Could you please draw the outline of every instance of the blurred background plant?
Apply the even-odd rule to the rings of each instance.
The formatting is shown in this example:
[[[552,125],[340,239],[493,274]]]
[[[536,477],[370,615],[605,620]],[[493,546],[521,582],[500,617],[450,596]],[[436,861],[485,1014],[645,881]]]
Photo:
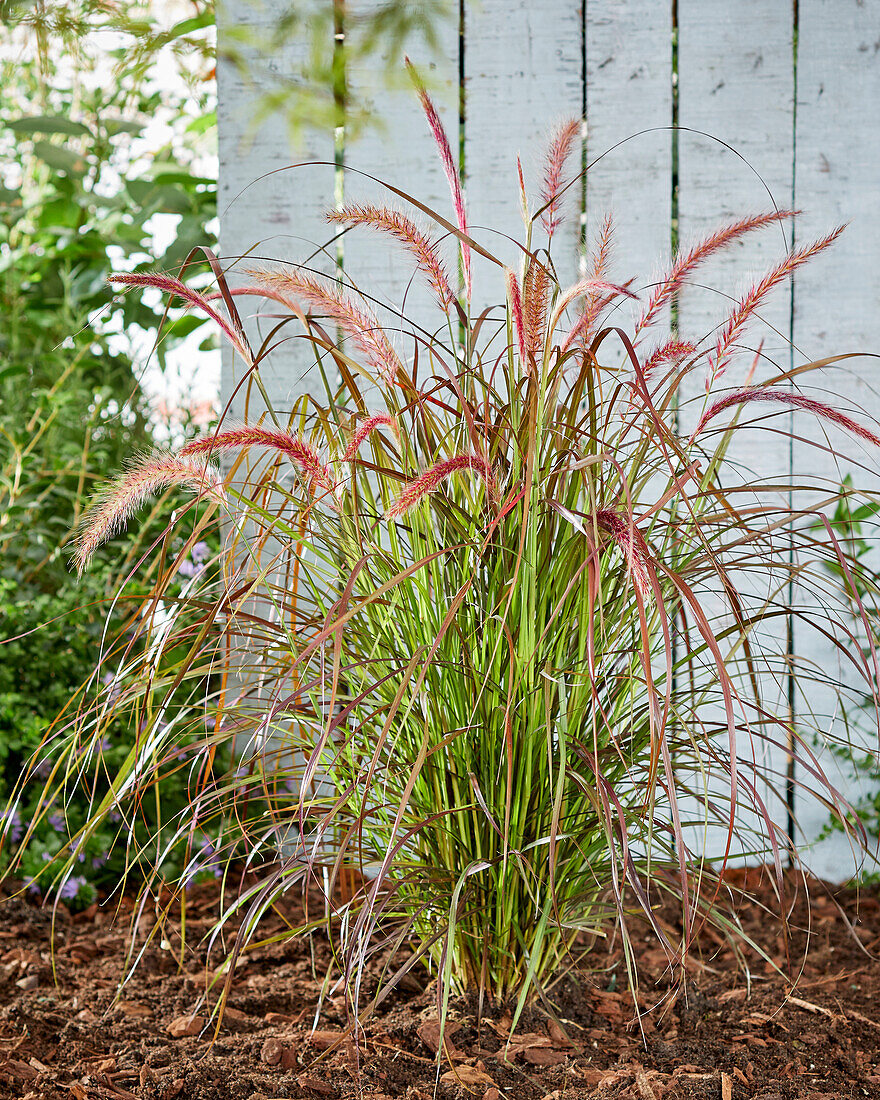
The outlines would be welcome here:
[[[212,241],[216,208],[212,6],[201,3],[180,5],[186,18],[169,20],[175,6],[83,2],[3,4],[4,36],[0,53],[0,445],[0,662],[3,759],[2,801],[58,715],[89,679],[123,559],[117,546],[83,587],[69,575],[69,535],[95,485],[111,467],[166,435],[178,440],[206,425],[215,413],[202,399],[193,425],[186,394],[175,384],[176,354],[185,340],[216,378],[216,343],[199,318],[177,312],[150,356],[164,310],[159,295],[109,300],[106,278],[111,269],[156,263],[177,267],[194,245]],[[67,841],[66,828],[88,815],[89,792],[71,790],[39,827],[21,870],[29,877]],[[120,869],[108,858],[110,836],[100,836],[83,855],[76,893],[68,883],[66,899],[79,904],[92,898],[95,886],[117,883]],[[107,733],[110,757],[124,759],[133,738],[132,724],[120,718]],[[27,797],[7,809],[7,825],[31,819]],[[185,784],[169,782],[168,798],[184,797]],[[114,631],[128,615],[125,603],[110,619]],[[137,559],[137,547],[129,544],[128,569]],[[156,407],[166,384],[174,396]],[[172,424],[168,404],[183,408]]]
[[[110,270],[178,269],[195,246],[213,246],[216,236],[216,163],[215,12],[212,0],[71,0],[0,0],[0,317],[0,579],[0,640],[4,678],[1,702],[7,739],[0,803],[69,700],[81,697],[119,580],[138,560],[139,543],[117,542],[106,548],[84,587],[70,578],[68,538],[97,482],[136,451],[167,441],[178,443],[206,427],[215,415],[220,363],[216,337],[200,314],[166,307],[156,290],[109,299],[105,281]],[[269,32],[273,45],[304,34],[312,44],[302,71],[280,74],[262,109],[269,112],[283,103],[293,144],[302,134],[302,119],[320,126],[345,92],[333,30],[342,6],[338,0],[295,7]],[[449,11],[447,0],[390,0],[360,20],[349,20],[349,57],[380,57],[389,83],[400,77],[402,50],[415,39],[436,47],[434,27]],[[67,885],[65,900],[85,903],[96,885],[109,888],[119,882],[120,864],[107,858],[109,833],[93,837],[77,874],[85,882],[78,896]],[[62,841],[46,815],[24,857],[23,872],[30,877]],[[135,740],[134,713],[105,730],[113,768]],[[67,823],[76,833],[101,782],[87,796],[72,786],[65,792]],[[110,618],[111,635],[134,613],[143,591],[134,582]],[[227,58],[239,67],[251,65],[259,40],[231,36]],[[179,767],[163,780],[161,800],[178,809],[188,781]],[[31,812],[27,798],[7,810],[8,842]],[[35,664],[33,658],[60,646],[57,660]],[[146,525],[142,545],[149,545],[162,525]],[[0,860],[5,867],[14,844],[5,843]],[[210,550],[216,547],[216,532],[204,531]],[[369,124],[364,112],[351,127]],[[152,849],[139,832],[141,851]]]

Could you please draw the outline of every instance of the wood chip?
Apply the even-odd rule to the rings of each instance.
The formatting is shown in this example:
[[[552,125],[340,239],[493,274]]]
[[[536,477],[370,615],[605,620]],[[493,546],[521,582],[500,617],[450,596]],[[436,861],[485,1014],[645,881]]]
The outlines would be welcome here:
[[[529,1047],[523,1050],[523,1055],[526,1061],[533,1065],[543,1067],[551,1067],[563,1064],[567,1061],[567,1055],[562,1052],[547,1048],[541,1047]]]
[[[732,1088],[732,1080],[728,1074],[722,1072],[721,1077],[721,1100],[732,1100],[733,1093]]]
[[[205,1025],[205,1018],[198,1016],[181,1016],[176,1018],[166,1027],[166,1031],[174,1038],[180,1038],[198,1035]]]
[[[816,1014],[820,1014],[833,1019],[835,1015],[832,1011],[824,1007],[802,999],[790,994],[786,1000],[786,1002],[809,1012]]]
[[[261,1048],[260,1058],[263,1063],[270,1066],[278,1065],[280,1063],[284,1045],[279,1038],[271,1037],[266,1039]]]
[[[441,1083],[452,1085],[484,1085],[488,1087],[497,1087],[495,1082],[487,1073],[475,1067],[462,1065],[443,1074],[440,1079]]]
[[[337,1093],[336,1089],[323,1080],[319,1078],[306,1075],[301,1075],[297,1078],[297,1082],[300,1088],[313,1092],[323,1096],[336,1097]]]
[[[417,1034],[424,1044],[433,1054],[437,1054],[440,1044],[440,1019],[432,1017],[422,1021],[417,1030]],[[460,1030],[461,1025],[458,1021],[446,1020],[443,1032],[443,1041],[447,1050],[455,1050],[454,1045],[451,1041],[453,1036]]]
[[[309,1035],[308,1040],[310,1046],[317,1050],[322,1051],[329,1049],[341,1043],[345,1037],[345,1033],[340,1031],[316,1030]]]

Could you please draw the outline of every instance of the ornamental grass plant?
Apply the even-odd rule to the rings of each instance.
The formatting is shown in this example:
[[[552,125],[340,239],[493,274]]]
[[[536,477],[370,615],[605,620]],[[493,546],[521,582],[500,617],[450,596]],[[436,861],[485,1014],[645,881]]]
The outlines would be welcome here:
[[[321,891],[325,906],[290,935],[324,925],[335,948],[335,972],[356,1013],[414,966],[429,969],[444,1007],[451,992],[470,991],[498,1000],[552,999],[553,983],[614,929],[628,950],[634,924],[646,923],[678,970],[707,921],[735,937],[723,874],[734,855],[772,863],[782,901],[784,868],[793,855],[787,812],[792,786],[802,782],[848,823],[852,817],[811,749],[815,668],[801,667],[785,640],[792,627],[819,632],[877,708],[876,655],[857,635],[845,610],[853,591],[847,550],[815,503],[859,494],[774,470],[747,482],[729,453],[737,436],[794,435],[792,409],[811,416],[811,441],[822,451],[846,437],[874,463],[880,439],[874,424],[813,396],[804,386],[829,360],[779,369],[751,344],[763,300],[841,232],[786,254],[734,304],[713,334],[668,332],[669,308],[705,259],[746,235],[789,223],[792,211],[747,216],[678,254],[658,282],[617,284],[608,278],[614,226],[607,219],[575,286],[560,285],[552,258],[579,122],[560,128],[550,146],[540,196],[522,195],[525,227],[518,270],[504,267],[473,235],[451,147],[425,90],[418,89],[451,186],[454,221],[409,201],[434,223],[430,234],[404,208],[350,204],[327,215],[341,231],[375,232],[408,256],[437,299],[436,331],[385,321],[346,276],[334,281],[298,265],[246,261],[207,295],[166,274],[115,275],[115,286],[153,286],[211,316],[245,366],[245,386],[264,397],[259,368],[290,337],[307,344],[327,393],[220,428],[177,452],[141,456],[108,487],[81,527],[75,564],[83,571],[97,545],[124,524],[146,496],[171,486],[186,489],[199,515],[221,514],[227,536],[217,566],[172,596],[176,559],[201,533],[184,501],[150,553],[153,586],[133,626],[150,644],[107,643],[117,689],[83,710],[65,736],[96,741],[118,706],[138,711],[140,734],[81,838],[114,810],[130,814],[176,752],[178,737],[198,738],[189,767],[191,804],[176,820],[176,838],[225,834],[229,916],[244,916],[231,956],[259,940],[260,917],[288,891]],[[495,265],[502,305],[475,316],[471,310],[471,257]],[[260,349],[251,347],[237,307],[247,295],[271,325]],[[201,686],[170,721],[167,700],[188,682]],[[217,776],[216,753],[233,744],[237,770]],[[385,960],[379,987],[362,983],[377,957]],[[795,752],[803,768],[792,776],[786,764]],[[231,890],[243,866],[247,886]]]

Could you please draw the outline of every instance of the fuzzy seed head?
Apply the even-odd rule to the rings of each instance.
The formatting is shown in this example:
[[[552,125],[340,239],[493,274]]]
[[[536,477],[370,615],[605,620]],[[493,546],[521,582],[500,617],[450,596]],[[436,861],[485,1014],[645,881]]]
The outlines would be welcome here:
[[[80,576],[97,548],[125,526],[132,513],[151,495],[175,485],[191,489],[198,497],[209,497],[221,503],[225,500],[222,480],[216,468],[203,462],[192,462],[168,452],[154,452],[135,459],[121,476],[109,485],[99,496],[83,521],[75,542],[76,548],[73,561]]]
[[[337,486],[330,467],[323,462],[315,448],[301,438],[282,431],[255,426],[242,425],[230,428],[207,437],[191,441],[180,452],[183,457],[195,455],[211,455],[218,452],[255,446],[267,447],[281,452],[287,456],[305,478],[312,494],[318,489],[336,494]]]
[[[500,501],[497,480],[489,462],[481,456],[470,454],[462,454],[436,464],[407,484],[402,492],[388,510],[386,514],[389,519],[398,518],[415,505],[424,497],[438,488],[443,481],[456,471],[470,470],[478,474],[483,480],[488,497],[493,507],[497,507]]]

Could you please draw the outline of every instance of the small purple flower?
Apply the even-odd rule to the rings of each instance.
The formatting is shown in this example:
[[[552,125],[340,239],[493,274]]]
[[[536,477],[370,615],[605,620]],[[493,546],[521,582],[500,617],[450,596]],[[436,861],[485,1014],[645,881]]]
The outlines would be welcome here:
[[[75,899],[78,895],[81,888],[87,882],[83,876],[72,876],[64,882],[59,891],[59,898],[67,900]]]
[[[50,773],[54,765],[54,761],[49,757],[44,757],[36,764],[33,770],[34,775],[41,778],[46,778]]]
[[[17,843],[22,837],[24,830],[18,810],[13,807],[4,809],[0,814],[0,828],[4,833],[8,833],[12,843]]]
[[[55,811],[48,816],[48,824],[57,832],[62,832],[66,831],[66,824],[64,816],[60,811]]]
[[[208,544],[204,541],[199,541],[192,547],[191,554],[192,558],[195,563],[200,564],[205,561],[210,551]]]
[[[121,685],[117,682],[115,674],[109,671],[102,676],[102,682],[108,689],[108,698],[111,703],[120,697],[122,690]]]
[[[92,857],[91,863],[93,870],[98,870],[106,864],[107,860],[106,854]]]
[[[41,894],[41,890],[35,878],[31,876],[27,876],[24,881],[28,894],[34,896],[38,896]]]
[[[108,819],[113,823],[117,823],[121,821],[121,816],[119,812],[115,810],[111,810],[108,814]]]
[[[184,559],[181,563],[178,568],[177,572],[184,577],[194,577],[196,570],[196,565],[188,559]]]

